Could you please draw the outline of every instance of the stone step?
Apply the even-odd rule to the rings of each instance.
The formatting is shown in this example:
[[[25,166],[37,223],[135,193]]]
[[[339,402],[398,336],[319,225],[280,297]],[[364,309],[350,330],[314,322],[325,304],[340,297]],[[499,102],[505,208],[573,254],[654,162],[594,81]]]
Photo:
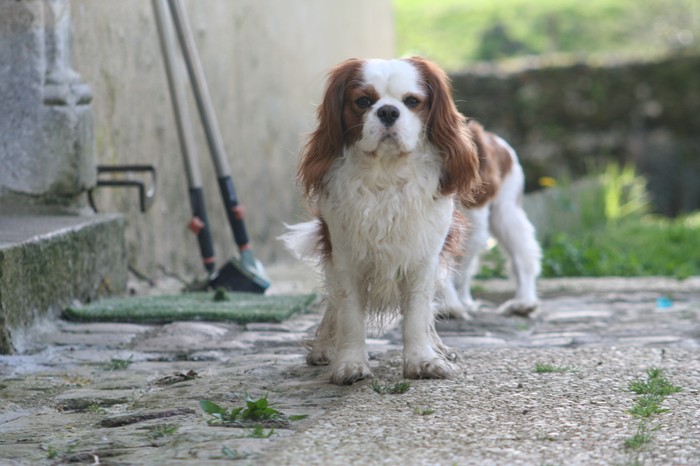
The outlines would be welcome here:
[[[0,354],[21,353],[27,351],[26,334],[46,319],[56,317],[62,308],[75,300],[86,302],[99,296],[120,292],[126,288],[127,272],[126,248],[124,238],[124,221],[122,215],[110,214],[64,216],[40,215],[11,215],[0,215]]]

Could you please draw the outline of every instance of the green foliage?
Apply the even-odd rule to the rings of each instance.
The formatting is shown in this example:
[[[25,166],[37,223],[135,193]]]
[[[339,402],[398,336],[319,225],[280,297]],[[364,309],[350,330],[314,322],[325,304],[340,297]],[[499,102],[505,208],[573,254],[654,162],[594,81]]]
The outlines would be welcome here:
[[[673,385],[663,374],[663,370],[656,368],[650,368],[647,372],[647,380],[635,380],[629,383],[628,389],[636,394],[657,396],[663,398],[675,393],[682,391],[682,388]]]
[[[175,434],[179,427],[179,426],[172,424],[158,424],[160,425],[151,426],[148,430],[148,434],[147,434],[150,439],[157,439],[173,435]]]
[[[128,359],[112,358],[109,362],[104,365],[104,369],[112,371],[118,370],[122,370],[126,369],[131,365],[133,361],[132,362],[133,355],[130,355]]]
[[[555,373],[574,372],[575,370],[574,368],[567,366],[555,366],[550,364],[544,363],[536,363],[534,370],[537,373]]]
[[[641,422],[638,426],[637,430],[633,436],[627,439],[625,439],[624,444],[626,448],[634,450],[639,450],[643,446],[651,441],[653,438],[652,432],[653,430],[649,428],[645,422]]]
[[[646,186],[646,180],[637,174],[634,166],[629,164],[621,167],[616,163],[609,163],[602,177],[604,197],[604,212],[607,222],[614,222],[633,216],[637,217],[649,211],[649,201]]]
[[[585,2],[574,0],[502,0],[498,2],[487,0],[394,0],[398,52],[402,55],[418,54],[430,57],[449,69],[456,69],[476,60],[489,60],[549,53],[584,54],[608,52],[643,54],[657,54],[690,46],[697,46],[700,29],[694,19],[700,15],[700,4],[694,0],[592,0]]]
[[[682,391],[681,387],[675,386],[666,378],[661,369],[657,368],[651,368],[646,371],[647,376],[646,380],[637,379],[629,383],[628,389],[634,393],[640,395],[633,406],[628,412],[641,420],[634,435],[624,441],[625,447],[632,450],[639,450],[653,439],[652,432],[658,429],[661,426],[650,428],[648,423],[654,415],[665,413],[670,410],[661,408],[661,404],[668,395]]]
[[[499,247],[491,247],[480,259],[481,263],[481,267],[479,272],[475,278],[482,279],[502,278],[506,278],[507,276],[506,266],[507,262]]]
[[[392,384],[392,383],[381,384],[379,381],[373,380],[370,385],[373,391],[379,394],[402,394],[407,392],[411,387],[411,383],[408,381],[400,381]]]
[[[286,416],[276,409],[269,406],[267,395],[258,399],[253,399],[250,395],[246,395],[246,406],[234,407],[229,411],[213,402],[208,400],[200,400],[199,404],[202,410],[214,417],[207,422],[213,425],[220,425],[237,427],[254,426],[286,426],[292,421],[302,420],[306,415]]]
[[[575,234],[559,233],[543,244],[543,276],[548,277],[579,276],[669,276],[681,279],[700,274],[700,213],[690,216],[674,219],[668,219],[651,216],[630,219],[610,224],[604,227],[580,232]]]

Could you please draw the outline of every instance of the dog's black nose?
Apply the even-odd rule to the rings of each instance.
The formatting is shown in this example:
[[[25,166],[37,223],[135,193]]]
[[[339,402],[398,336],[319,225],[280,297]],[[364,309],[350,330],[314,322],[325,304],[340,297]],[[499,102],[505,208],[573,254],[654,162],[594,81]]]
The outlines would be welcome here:
[[[399,117],[400,115],[399,109],[394,106],[390,105],[384,105],[377,110],[377,115],[381,122],[387,127],[391,127]]]

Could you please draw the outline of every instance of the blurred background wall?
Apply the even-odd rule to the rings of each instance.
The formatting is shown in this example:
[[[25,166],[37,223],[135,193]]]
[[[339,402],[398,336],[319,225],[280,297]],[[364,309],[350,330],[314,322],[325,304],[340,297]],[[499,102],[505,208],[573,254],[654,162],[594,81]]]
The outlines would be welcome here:
[[[283,224],[306,218],[294,180],[298,151],[312,125],[327,70],[336,63],[350,57],[390,57],[394,55],[393,13],[390,0],[357,0],[352,2],[320,0],[189,0],[186,4],[222,131],[239,197],[247,208],[247,225],[257,256],[266,263],[287,258],[276,238],[283,231]],[[158,169],[157,200],[149,212],[140,214],[136,194],[127,190],[100,190],[95,197],[100,210],[126,213],[126,232],[130,265],[152,275],[160,268],[186,275],[202,273],[196,239],[186,228],[190,215],[186,183],[151,2],[143,0],[98,1],[72,0],[73,46],[73,66],[92,87],[96,157],[99,164],[153,163]],[[236,252],[218,193],[216,179],[199,124],[195,119],[200,160],[207,193],[207,204],[219,264]]]

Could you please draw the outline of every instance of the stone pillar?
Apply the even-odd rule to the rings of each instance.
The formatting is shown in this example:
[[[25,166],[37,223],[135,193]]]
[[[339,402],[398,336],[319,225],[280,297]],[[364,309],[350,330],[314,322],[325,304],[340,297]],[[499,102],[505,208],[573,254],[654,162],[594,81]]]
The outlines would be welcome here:
[[[76,210],[83,201],[81,194],[95,184],[95,150],[90,103],[92,99],[91,89],[70,66],[71,21],[70,14],[70,0],[0,0],[0,207],[13,213],[36,210],[38,206],[47,206],[51,212]]]

